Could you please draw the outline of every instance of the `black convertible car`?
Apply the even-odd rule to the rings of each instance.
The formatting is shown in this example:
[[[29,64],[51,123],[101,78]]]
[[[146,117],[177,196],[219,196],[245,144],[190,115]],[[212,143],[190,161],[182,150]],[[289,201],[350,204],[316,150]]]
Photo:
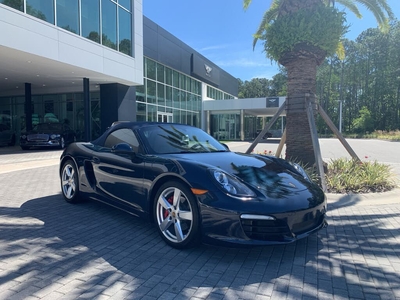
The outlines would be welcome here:
[[[199,128],[181,124],[136,122],[116,122],[102,136],[91,142],[72,143],[64,151],[60,159],[60,173],[62,193],[66,201],[73,203],[87,197],[96,199],[139,216],[152,219],[165,242],[174,248],[183,248],[192,246],[200,241],[260,245],[288,243],[307,236],[326,226],[326,198],[322,190],[310,181],[303,169],[297,165],[278,158],[262,155],[235,153]]]

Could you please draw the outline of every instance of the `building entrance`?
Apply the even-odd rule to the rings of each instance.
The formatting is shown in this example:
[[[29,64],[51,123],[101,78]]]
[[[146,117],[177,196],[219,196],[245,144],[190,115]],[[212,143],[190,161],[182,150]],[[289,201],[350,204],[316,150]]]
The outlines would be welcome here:
[[[157,118],[158,122],[160,122],[171,123],[173,120],[173,115],[172,113],[158,112],[157,113]]]

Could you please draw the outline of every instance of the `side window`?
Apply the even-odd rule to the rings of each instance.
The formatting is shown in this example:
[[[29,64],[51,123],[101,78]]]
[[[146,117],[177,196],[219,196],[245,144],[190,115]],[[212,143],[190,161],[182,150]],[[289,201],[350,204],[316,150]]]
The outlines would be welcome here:
[[[121,143],[126,143],[130,145],[136,153],[137,152],[138,152],[139,143],[135,135],[131,129],[129,129],[124,128],[112,132],[107,138],[105,142],[104,147],[112,148],[115,145]]]

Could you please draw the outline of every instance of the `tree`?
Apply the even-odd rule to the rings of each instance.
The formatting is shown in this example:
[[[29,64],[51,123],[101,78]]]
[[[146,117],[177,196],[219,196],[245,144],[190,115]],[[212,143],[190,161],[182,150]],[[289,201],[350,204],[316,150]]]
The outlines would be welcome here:
[[[366,106],[362,107],[359,113],[360,114],[358,118],[354,119],[353,124],[353,130],[358,133],[363,133],[372,131],[374,128],[373,119],[370,112]]]
[[[254,37],[253,48],[259,39],[264,40],[264,48],[268,58],[275,60],[286,68],[288,77],[287,88],[287,125],[286,154],[288,159],[297,159],[308,165],[313,165],[315,161],[314,152],[306,110],[306,103],[315,101],[317,66],[324,62],[325,58],[335,53],[341,49],[340,42],[346,30],[344,13],[337,10],[334,6],[335,0],[273,0],[270,8],[265,12],[260,25]],[[381,29],[387,31],[389,27],[388,19],[393,17],[393,13],[385,0],[336,0],[358,16],[362,17],[355,4],[359,2],[373,13]],[[252,0],[243,0],[244,9],[248,8]]]

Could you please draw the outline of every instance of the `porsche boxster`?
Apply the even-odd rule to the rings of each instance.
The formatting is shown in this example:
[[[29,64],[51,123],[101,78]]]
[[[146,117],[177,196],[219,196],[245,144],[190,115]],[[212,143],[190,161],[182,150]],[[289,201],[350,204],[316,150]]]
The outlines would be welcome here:
[[[187,125],[168,123],[129,122],[116,122],[95,141],[72,143],[64,150],[60,158],[60,166],[59,170],[62,194],[67,202],[74,203],[86,198],[96,199],[140,217],[147,218],[153,221],[162,239],[169,245],[176,248],[190,247],[200,242],[213,242],[260,245],[289,243],[308,236],[326,226],[326,213],[327,205],[325,195],[318,185],[314,184],[300,166],[279,158],[255,154],[247,154],[231,152],[226,145],[222,144],[201,129]]]

